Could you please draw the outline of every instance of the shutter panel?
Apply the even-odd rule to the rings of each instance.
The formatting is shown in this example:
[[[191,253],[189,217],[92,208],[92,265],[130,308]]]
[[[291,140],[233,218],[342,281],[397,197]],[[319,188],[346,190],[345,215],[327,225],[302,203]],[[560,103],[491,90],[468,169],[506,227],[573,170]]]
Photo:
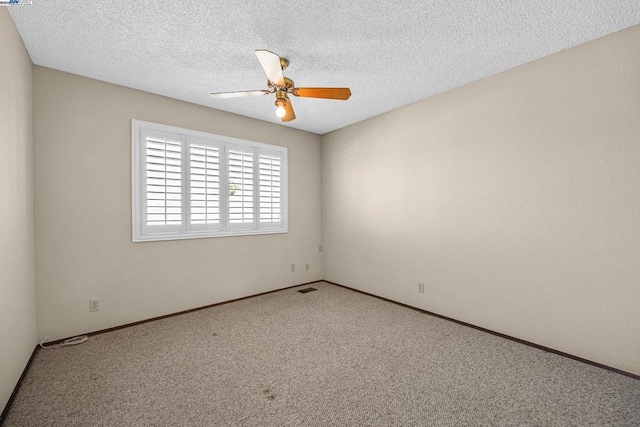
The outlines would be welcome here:
[[[261,234],[287,233],[287,149],[282,147],[136,120],[132,120],[132,236],[133,242]]]
[[[189,230],[220,230],[222,225],[221,214],[221,148],[218,142],[197,138],[188,138],[189,154]]]
[[[259,150],[259,228],[277,227],[281,226],[283,217],[282,212],[282,165],[283,163],[281,154],[276,152],[269,152],[265,150]]]
[[[255,204],[254,200],[255,192],[255,149],[228,144],[227,146],[228,208],[228,216],[227,221],[229,229],[250,229],[254,227],[255,221]]]
[[[184,137],[172,134],[155,132],[145,129],[142,134],[143,150],[142,160],[143,182],[143,198],[142,202],[143,214],[141,219],[143,229],[151,233],[156,232],[181,231],[182,224],[183,203],[182,199],[183,145]]]

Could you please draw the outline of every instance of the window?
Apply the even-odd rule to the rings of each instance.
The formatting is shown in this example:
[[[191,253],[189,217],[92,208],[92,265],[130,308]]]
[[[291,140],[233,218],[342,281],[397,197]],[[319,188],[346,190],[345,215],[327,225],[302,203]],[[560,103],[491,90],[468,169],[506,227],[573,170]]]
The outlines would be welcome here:
[[[136,120],[132,120],[132,183],[133,205],[133,242],[146,241],[276,233],[287,233],[287,152],[286,148]]]

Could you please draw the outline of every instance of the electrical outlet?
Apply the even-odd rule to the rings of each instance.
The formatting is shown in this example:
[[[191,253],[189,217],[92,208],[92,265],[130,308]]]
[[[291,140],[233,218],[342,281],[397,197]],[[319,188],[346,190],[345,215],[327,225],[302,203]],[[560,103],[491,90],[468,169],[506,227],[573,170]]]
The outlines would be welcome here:
[[[99,299],[92,299],[88,302],[90,303],[89,307],[89,311],[91,312],[95,312],[100,310],[99,301]]]
[[[420,293],[424,293],[424,283],[418,283],[418,292]]]
[[[290,270],[292,271],[290,272],[295,272],[295,264],[291,264]]]
[[[318,252],[323,252],[323,246],[324,245],[320,244],[318,246]]]
[[[305,269],[306,271],[310,271],[310,264],[308,263],[305,264]]]

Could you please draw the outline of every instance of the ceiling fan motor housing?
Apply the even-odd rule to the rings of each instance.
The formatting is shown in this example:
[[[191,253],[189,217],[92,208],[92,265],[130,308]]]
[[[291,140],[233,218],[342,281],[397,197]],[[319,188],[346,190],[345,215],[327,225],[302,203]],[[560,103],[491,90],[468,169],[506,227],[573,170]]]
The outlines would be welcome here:
[[[276,91],[280,90],[284,90],[287,92],[291,92],[294,87],[294,82],[290,79],[286,77],[284,77],[284,86],[280,87],[279,87],[269,80],[268,81],[267,83],[269,88],[276,88]]]
[[[278,106],[282,106],[288,102],[288,98],[287,91],[278,89],[275,93],[276,94],[276,98],[275,105]]]

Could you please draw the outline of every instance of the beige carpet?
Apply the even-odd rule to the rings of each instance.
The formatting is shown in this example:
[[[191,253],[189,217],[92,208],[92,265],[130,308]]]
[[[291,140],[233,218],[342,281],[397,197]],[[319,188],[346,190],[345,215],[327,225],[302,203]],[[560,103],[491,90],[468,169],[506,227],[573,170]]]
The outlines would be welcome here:
[[[5,426],[423,426],[640,426],[640,381],[517,343],[333,285],[318,282],[317,291],[303,294],[291,289],[91,337],[87,344],[39,352],[9,413]]]

